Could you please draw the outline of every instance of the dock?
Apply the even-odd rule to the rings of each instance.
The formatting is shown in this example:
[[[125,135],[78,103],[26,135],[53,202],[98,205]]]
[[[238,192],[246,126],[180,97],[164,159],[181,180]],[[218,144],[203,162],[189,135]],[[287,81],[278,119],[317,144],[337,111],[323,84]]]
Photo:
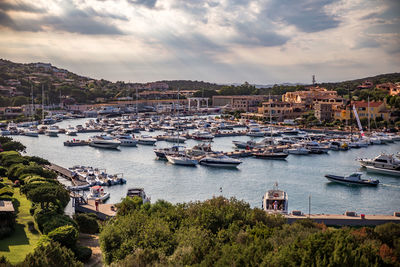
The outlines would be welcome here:
[[[77,205],[75,205],[75,211],[78,212],[87,213],[91,213],[96,214],[99,219],[104,220],[111,218],[115,216],[117,212],[116,211],[115,204],[104,204],[102,203],[98,204],[98,209],[96,210],[95,200],[87,200],[87,202],[85,203],[81,203]]]
[[[291,214],[289,215],[285,215],[288,223],[293,223],[298,220],[309,218],[314,221],[318,223],[323,223],[328,226],[375,226],[391,222],[396,223],[400,223],[400,217],[395,215],[399,213],[395,213],[394,215],[367,215],[362,216],[360,215],[354,214],[354,216],[350,216],[343,214],[315,214],[307,215],[309,214],[295,215]]]
[[[75,186],[79,186],[87,184],[87,182],[82,180],[77,179],[74,177],[73,176],[71,171],[65,168],[60,166],[53,163],[49,164],[51,165],[46,165],[45,168],[47,168],[49,170],[54,171],[58,175],[71,181],[74,185]]]

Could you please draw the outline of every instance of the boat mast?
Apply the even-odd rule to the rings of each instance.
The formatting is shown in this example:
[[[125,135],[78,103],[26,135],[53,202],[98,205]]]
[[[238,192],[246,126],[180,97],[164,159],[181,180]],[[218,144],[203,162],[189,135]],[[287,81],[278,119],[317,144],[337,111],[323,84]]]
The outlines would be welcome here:
[[[30,110],[32,122],[34,119],[34,115],[33,113],[34,109],[34,105],[33,90],[33,86],[31,83],[31,110]]]
[[[370,114],[369,99],[369,95],[368,97],[368,132],[369,136],[371,136],[370,127]]]
[[[351,102],[352,98],[351,94],[350,87],[348,87],[349,101],[349,109],[350,115],[349,113],[350,117],[350,124],[351,138],[350,136],[352,142],[353,139],[352,132],[352,109]]]
[[[270,137],[272,141],[272,109],[271,111],[272,104],[271,106],[270,91],[269,94],[269,107],[270,123]]]
[[[176,111],[177,111],[178,125],[178,129],[177,133],[178,139],[178,147],[179,145],[179,140],[180,132],[179,134],[180,126],[179,111],[179,107],[180,93],[180,89],[178,86],[178,93],[177,97],[178,101],[178,105]]]
[[[136,86],[136,115],[138,119],[138,89]]]
[[[44,84],[42,84],[42,124],[44,120]]]

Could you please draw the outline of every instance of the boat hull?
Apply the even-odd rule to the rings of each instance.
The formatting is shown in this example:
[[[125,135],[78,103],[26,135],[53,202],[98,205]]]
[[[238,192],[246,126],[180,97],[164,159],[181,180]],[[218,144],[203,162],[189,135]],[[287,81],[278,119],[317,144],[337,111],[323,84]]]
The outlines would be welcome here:
[[[369,165],[365,166],[368,172],[380,173],[395,176],[400,176],[400,171],[396,170],[387,169],[374,167],[375,166],[367,166]]]
[[[348,180],[341,176],[331,175],[325,175],[325,176],[329,181],[343,184],[350,185],[363,185],[372,186],[376,186],[379,184],[379,180],[376,180],[376,182],[372,181],[362,180],[358,181]]]

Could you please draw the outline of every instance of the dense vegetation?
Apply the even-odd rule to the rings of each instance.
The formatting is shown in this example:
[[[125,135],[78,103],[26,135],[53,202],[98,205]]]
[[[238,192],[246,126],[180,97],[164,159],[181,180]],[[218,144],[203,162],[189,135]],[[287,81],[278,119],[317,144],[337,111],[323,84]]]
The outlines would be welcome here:
[[[55,179],[57,174],[44,168],[44,165],[49,164],[48,160],[33,156],[23,156],[17,151],[9,150],[0,153],[0,170],[1,176],[6,176],[14,185],[20,187],[20,192],[26,195],[32,204],[30,211],[35,221],[28,224],[31,231],[37,231],[34,226],[36,225],[41,234],[39,242],[40,246],[36,248],[33,254],[27,256],[22,266],[63,266],[82,266],[78,261],[86,262],[91,256],[91,251],[89,248],[80,246],[77,243],[79,231],[81,227],[83,232],[89,232],[88,228],[93,228],[92,233],[98,232],[99,228],[97,220],[90,216],[84,215],[75,215],[76,220],[64,215],[64,209],[69,201],[69,192]],[[0,182],[0,199],[6,199],[13,200],[13,189],[7,184]],[[12,141],[12,139],[7,137],[0,137],[0,143],[4,149],[6,143],[13,142],[13,146],[21,150],[26,149],[18,142]],[[8,224],[0,229],[0,239],[11,234],[14,226]],[[54,265],[50,264],[64,259],[68,261]]]
[[[399,266],[398,260],[400,256],[400,226],[396,224],[388,224],[372,228],[353,229],[349,228],[335,229],[314,223],[308,220],[302,220],[290,225],[285,223],[285,219],[281,216],[269,215],[257,208],[251,209],[247,203],[231,198],[216,197],[208,201],[173,205],[164,201],[159,201],[154,204],[142,204],[140,199],[125,198],[119,206],[116,219],[109,221],[102,231],[100,237],[101,246],[105,262],[117,266],[187,266],[191,265],[210,266]]]

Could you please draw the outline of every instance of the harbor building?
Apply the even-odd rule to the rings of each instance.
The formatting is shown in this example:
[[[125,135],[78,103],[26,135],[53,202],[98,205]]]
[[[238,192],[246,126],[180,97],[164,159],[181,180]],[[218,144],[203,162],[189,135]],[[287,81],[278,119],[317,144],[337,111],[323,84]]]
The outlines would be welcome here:
[[[242,95],[240,96],[213,96],[212,99],[213,107],[223,107],[230,110],[235,111],[240,111],[240,110],[248,112],[256,112],[260,104],[265,101],[269,99],[267,95]]]
[[[333,103],[339,105],[343,103],[343,99],[337,95],[337,91],[332,90],[328,90],[325,88],[317,86],[306,87],[307,90],[302,91],[288,92],[282,95],[282,101],[291,103],[304,104],[307,109],[312,109],[315,103],[326,102]]]
[[[316,118],[320,121],[330,121],[333,119],[334,115],[332,107],[333,105],[330,103],[318,103],[314,105],[315,115]]]
[[[352,102],[355,106],[360,119],[368,119],[368,116],[372,120],[379,118],[381,118],[387,122],[390,118],[390,111],[387,106],[386,100],[382,101],[372,101],[368,103],[367,101],[356,101]],[[334,120],[350,120],[350,110],[348,106],[337,109],[334,113]],[[352,107],[351,110],[353,113]],[[354,113],[353,116],[354,119]]]

